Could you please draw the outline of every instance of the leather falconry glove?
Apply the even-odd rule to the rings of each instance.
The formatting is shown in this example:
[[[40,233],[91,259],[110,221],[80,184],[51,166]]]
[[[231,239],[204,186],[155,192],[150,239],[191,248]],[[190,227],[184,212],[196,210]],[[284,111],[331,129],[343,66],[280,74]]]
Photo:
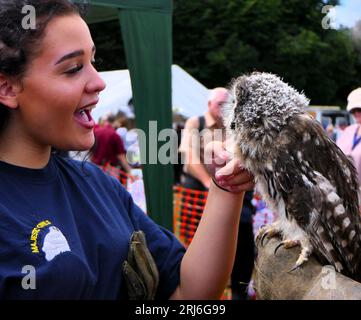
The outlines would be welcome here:
[[[157,290],[159,282],[159,275],[157,267],[153,258],[148,248],[145,235],[143,231],[139,230],[140,231],[134,231],[131,237],[130,242],[127,260],[123,264],[123,272],[126,282],[129,298],[131,300],[154,300]]]

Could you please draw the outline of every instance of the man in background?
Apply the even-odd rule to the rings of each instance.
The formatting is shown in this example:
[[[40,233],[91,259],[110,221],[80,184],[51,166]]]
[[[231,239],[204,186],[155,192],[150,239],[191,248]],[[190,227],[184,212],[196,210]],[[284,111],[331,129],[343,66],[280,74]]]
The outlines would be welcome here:
[[[181,179],[181,183],[184,187],[192,189],[205,191],[209,188],[211,181],[211,176],[207,168],[204,163],[204,151],[205,143],[215,140],[223,141],[225,137],[223,126],[221,109],[228,99],[228,91],[224,88],[219,87],[211,90],[208,100],[208,110],[204,115],[192,117],[186,121],[179,150],[182,154],[184,161],[183,174]]]
[[[208,101],[208,110],[203,116],[193,117],[186,121],[180,146],[178,151],[183,153],[184,161],[184,170],[181,181],[183,187],[191,189],[205,191],[209,188],[211,181],[211,176],[204,162],[204,150],[205,146],[208,142],[217,140],[224,142],[226,138],[222,115],[222,109],[229,99],[229,94],[226,88],[219,87],[211,90]],[[247,191],[244,198],[239,228],[235,261],[231,277],[232,300],[244,300],[248,299],[247,289],[251,279],[255,255],[255,249],[253,229],[253,216],[255,213],[255,209],[252,203],[253,191]]]

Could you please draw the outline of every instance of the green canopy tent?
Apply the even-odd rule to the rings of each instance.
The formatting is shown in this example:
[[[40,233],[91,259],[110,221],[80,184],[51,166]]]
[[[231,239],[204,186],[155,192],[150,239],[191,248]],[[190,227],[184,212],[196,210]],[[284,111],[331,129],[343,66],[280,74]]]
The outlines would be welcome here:
[[[143,161],[143,174],[148,213],[154,221],[170,230],[173,230],[173,168],[171,164],[163,164],[159,163],[157,155],[161,146],[169,143],[169,139],[165,142],[158,142],[158,133],[163,129],[172,128],[171,75],[172,53],[172,0],[92,0],[89,14],[86,19],[89,24],[115,19],[119,19],[123,38],[127,63],[130,73],[132,84],[133,98],[137,127],[145,132],[147,137],[146,151],[141,154]],[[156,121],[156,128],[149,128],[150,121]],[[79,0],[75,2],[85,2]],[[149,141],[150,136],[153,141]]]

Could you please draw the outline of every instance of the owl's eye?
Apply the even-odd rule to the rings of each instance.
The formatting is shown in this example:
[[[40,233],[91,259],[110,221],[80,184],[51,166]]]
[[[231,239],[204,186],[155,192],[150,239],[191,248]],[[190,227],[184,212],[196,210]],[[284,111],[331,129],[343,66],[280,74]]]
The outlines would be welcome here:
[[[235,130],[235,122],[231,122],[230,128],[233,130]]]

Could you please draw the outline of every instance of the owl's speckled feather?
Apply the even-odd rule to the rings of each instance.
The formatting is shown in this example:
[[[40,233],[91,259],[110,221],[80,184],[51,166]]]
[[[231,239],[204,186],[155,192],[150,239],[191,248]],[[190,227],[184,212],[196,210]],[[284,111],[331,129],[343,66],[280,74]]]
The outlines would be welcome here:
[[[257,187],[269,206],[278,212],[279,218],[273,226],[282,236],[284,240],[298,241],[301,245],[302,250],[298,264],[307,260],[308,255],[313,252],[323,264],[331,264],[339,271],[357,280],[361,280],[361,223],[359,213],[357,174],[354,166],[336,145],[329,139],[319,123],[308,115],[306,109],[309,102],[307,98],[273,74],[256,72],[249,75],[242,76],[233,81],[231,91],[235,102],[228,106],[224,113],[225,126],[232,134],[236,143],[237,154],[243,163],[255,176]]]

